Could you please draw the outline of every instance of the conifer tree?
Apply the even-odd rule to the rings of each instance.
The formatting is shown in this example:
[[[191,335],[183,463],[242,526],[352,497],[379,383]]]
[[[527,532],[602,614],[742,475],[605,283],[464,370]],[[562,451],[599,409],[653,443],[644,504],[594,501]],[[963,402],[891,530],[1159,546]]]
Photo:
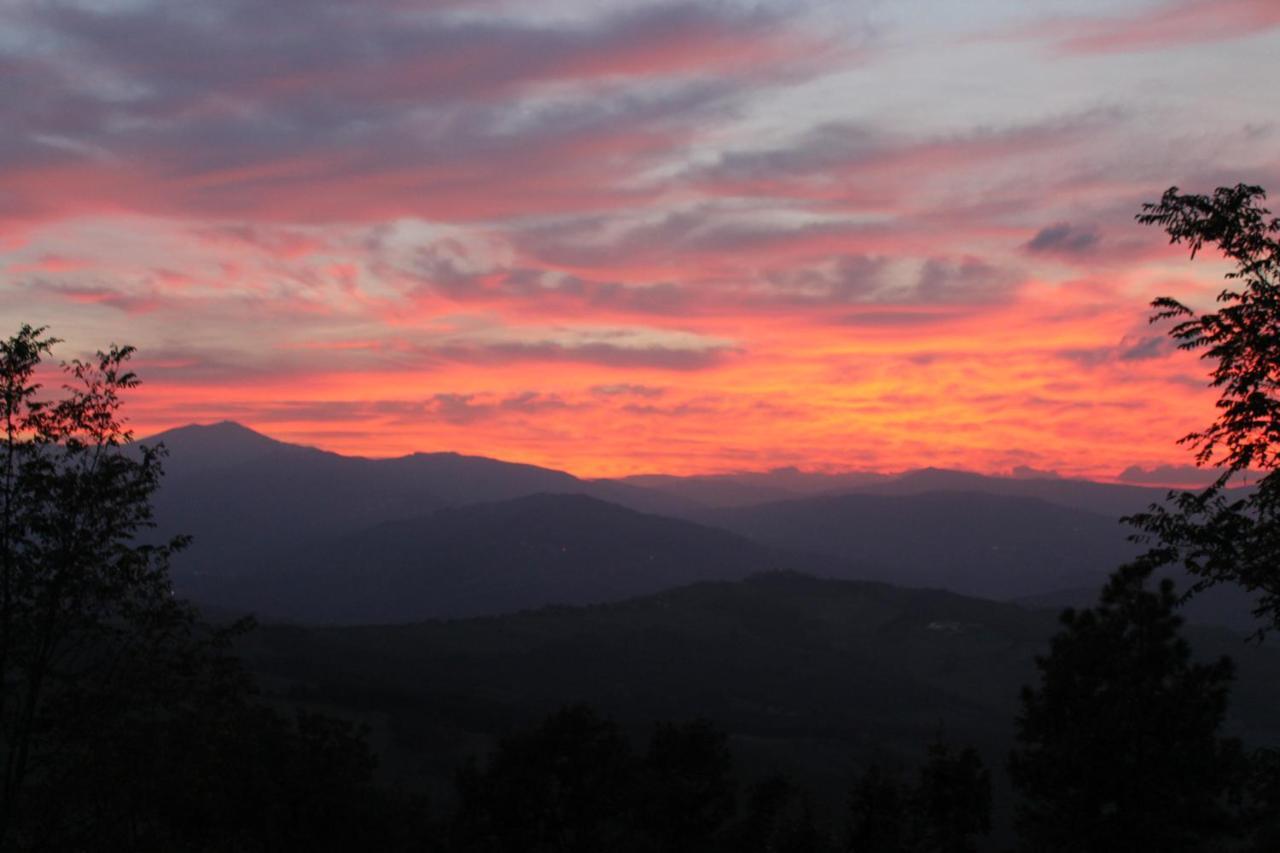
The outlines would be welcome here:
[[[1195,662],[1181,631],[1173,582],[1164,580],[1155,591],[1146,588],[1148,569],[1131,565],[1115,572],[1094,609],[1064,611],[1061,631],[1052,640],[1049,655],[1037,658],[1040,685],[1024,688],[1016,734],[1018,746],[1010,758],[1010,777],[1023,798],[1015,820],[1026,850],[1090,853],[1153,850],[1176,853],[1216,849],[1233,828],[1226,797],[1239,778],[1242,760],[1238,743],[1220,734],[1234,668],[1227,658],[1209,663]]]

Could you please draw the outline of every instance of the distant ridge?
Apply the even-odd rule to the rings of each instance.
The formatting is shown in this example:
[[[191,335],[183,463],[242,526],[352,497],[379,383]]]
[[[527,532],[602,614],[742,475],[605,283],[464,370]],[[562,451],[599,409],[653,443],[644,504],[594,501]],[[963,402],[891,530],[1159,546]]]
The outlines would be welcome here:
[[[601,601],[703,579],[735,580],[746,572],[783,566],[830,577],[875,579],[910,587],[931,587],[998,599],[1031,598],[1067,590],[1096,588],[1106,574],[1135,553],[1118,518],[1164,496],[1164,490],[1046,478],[1004,478],[926,468],[893,477],[861,473],[833,475],[789,470],[705,478],[654,477],[588,481],[553,469],[449,452],[417,453],[391,459],[351,457],[276,440],[232,421],[176,428],[141,441],[163,442],[170,451],[156,505],[159,535],[192,534],[194,543],[174,561],[179,590],[205,601],[271,612],[283,618],[352,621],[467,615],[542,604]],[[550,559],[535,543],[552,533],[576,544],[573,560]],[[652,563],[640,561],[646,547],[665,539],[684,543]],[[837,492],[796,497],[789,489],[820,490],[834,484]],[[466,529],[470,543],[452,531]]]
[[[620,482],[636,485],[695,500],[708,506],[738,506],[812,495],[851,490],[891,479],[890,475],[868,472],[854,472],[831,474],[802,471],[792,466],[761,472],[746,472],[696,476],[639,475],[622,478]]]
[[[398,463],[474,477],[486,468],[495,493],[481,496],[482,501],[536,490],[506,494],[496,482],[515,470],[544,478],[540,491],[576,491],[647,510],[687,515],[699,507],[746,506],[796,498],[855,493],[906,495],[933,492],[970,492],[1036,498],[1063,506],[1116,517],[1137,512],[1165,498],[1168,488],[1055,477],[1002,477],[957,470],[929,467],[892,474],[858,471],[836,473],[806,472],[790,466],[766,471],[687,476],[651,474],[614,478],[583,479],[559,470],[448,451],[416,452],[397,457],[373,459],[341,454],[277,440],[231,420],[204,425],[193,424],[168,430],[140,440],[144,444],[163,442],[170,450],[172,471],[234,466],[270,454],[309,454],[390,467]],[[442,495],[444,502],[465,502],[472,497],[464,493],[456,500]]]
[[[791,499],[859,493],[891,495],[912,495],[933,492],[967,492],[1033,498],[1063,506],[1117,518],[1145,510],[1150,504],[1165,500],[1168,488],[1109,483],[1050,476],[994,476],[965,471],[927,467],[890,475],[872,472],[820,473],[784,468],[773,471],[691,476],[647,475],[627,477],[619,481],[678,496],[709,507],[739,507]]]
[[[1039,499],[1062,506],[1116,518],[1145,510],[1150,504],[1163,501],[1169,489],[1055,477],[998,477],[947,469],[925,468],[906,472],[898,476],[854,490],[863,493],[907,495],[934,492],[967,492]]]
[[[214,575],[285,563],[314,539],[351,533],[374,524],[427,513],[443,507],[509,499],[539,493],[581,493],[640,509],[676,514],[689,507],[679,499],[624,484],[584,481],[562,471],[449,452],[412,454],[388,460],[352,457],[276,440],[234,422],[179,427],[139,440],[140,445],[162,443],[167,448],[166,475],[156,498],[156,512],[161,534],[193,534],[193,545],[177,559],[177,575]]]
[[[757,572],[795,566],[803,561],[733,534],[686,521],[637,512],[584,495],[537,494],[504,501],[443,508],[422,516],[374,525],[354,533],[317,540],[282,563],[191,585],[200,599],[217,605],[259,611],[264,617],[316,623],[388,623],[497,614],[553,604],[583,604],[612,601],[701,580],[737,580]]]
[[[868,578],[914,587],[934,587],[986,598],[1008,599],[1061,589],[1099,586],[1107,574],[1137,553],[1117,519],[1031,497],[966,491],[939,490],[905,494],[857,493],[798,499],[753,506],[725,508],[704,513],[703,520],[781,549],[802,549],[821,553],[866,567]]]

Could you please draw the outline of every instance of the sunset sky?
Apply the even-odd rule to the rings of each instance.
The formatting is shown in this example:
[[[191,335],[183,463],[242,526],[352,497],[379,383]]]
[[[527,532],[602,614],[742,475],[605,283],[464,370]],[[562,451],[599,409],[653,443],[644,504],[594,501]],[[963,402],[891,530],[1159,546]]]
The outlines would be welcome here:
[[[1211,300],[1227,267],[1208,254],[1192,261],[1132,215],[1173,183],[1190,192],[1245,180],[1280,192],[1280,2],[1272,0],[840,0],[836,2],[455,2],[287,0],[0,0],[0,334],[26,322],[49,325],[67,358],[116,342],[136,344],[142,386],[127,409],[138,433],[230,418],[281,439],[374,456],[446,449],[559,467],[585,476],[799,468],[896,470],[933,465],[1000,473],[1029,468],[1080,476],[1160,481],[1191,458],[1174,440],[1214,416],[1204,363],[1171,349],[1161,328],[1148,326],[1146,304],[1157,294]]]

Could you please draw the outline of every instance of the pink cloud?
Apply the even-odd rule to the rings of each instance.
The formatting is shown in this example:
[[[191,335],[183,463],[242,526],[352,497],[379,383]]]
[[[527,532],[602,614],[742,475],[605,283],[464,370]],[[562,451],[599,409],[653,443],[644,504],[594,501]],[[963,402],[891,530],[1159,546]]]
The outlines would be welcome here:
[[[1103,17],[1045,25],[1041,32],[1052,40],[1062,53],[1085,54],[1158,50],[1194,44],[1250,37],[1280,26],[1280,5],[1272,0],[1173,0],[1147,13],[1125,17]]]
[[[32,261],[11,263],[8,267],[9,274],[33,273],[59,273],[85,269],[92,263],[89,259],[61,254],[46,253]]]

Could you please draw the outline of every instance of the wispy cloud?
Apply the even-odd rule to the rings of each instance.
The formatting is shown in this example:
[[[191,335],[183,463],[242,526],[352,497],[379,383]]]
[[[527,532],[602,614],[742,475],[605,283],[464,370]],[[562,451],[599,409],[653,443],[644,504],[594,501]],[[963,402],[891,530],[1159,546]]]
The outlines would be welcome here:
[[[1057,22],[1045,27],[1045,34],[1060,52],[1072,54],[1092,54],[1116,52],[1155,51],[1196,44],[1218,42],[1257,36],[1280,26],[1280,7],[1270,0],[1165,0],[1160,5],[1133,14],[1117,10],[1118,14]]]
[[[1020,466],[1102,476],[1181,461],[1175,439],[1213,415],[1202,366],[1145,324],[1148,300],[1165,292],[1211,301],[1223,270],[1208,258],[1194,264],[1131,216],[1171,183],[1197,190],[1239,180],[1280,183],[1274,132],[1248,93],[1280,46],[1277,5],[1247,0],[1125,0],[1117,5],[1028,4],[774,4],[713,0],[552,4],[308,0],[96,3],[15,1],[0,6],[0,316],[52,324],[74,356],[116,339],[138,344],[144,385],[132,410],[140,429],[232,416],[286,437],[373,456],[442,447],[556,465],[590,474],[799,465],[898,469],[933,463],[1005,472]]]

